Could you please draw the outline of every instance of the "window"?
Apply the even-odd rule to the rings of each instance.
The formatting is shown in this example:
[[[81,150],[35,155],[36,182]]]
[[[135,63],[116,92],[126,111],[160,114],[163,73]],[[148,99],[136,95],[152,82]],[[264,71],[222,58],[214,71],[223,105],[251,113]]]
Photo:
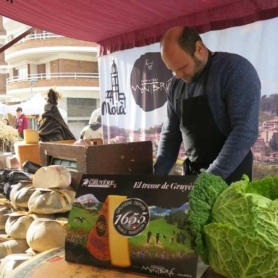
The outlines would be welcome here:
[[[28,79],[28,71],[27,66],[22,67],[17,69],[17,74],[18,80],[24,80]]]
[[[97,109],[96,104],[96,99],[82,98],[69,98],[67,99],[68,117],[90,117],[93,110]]]

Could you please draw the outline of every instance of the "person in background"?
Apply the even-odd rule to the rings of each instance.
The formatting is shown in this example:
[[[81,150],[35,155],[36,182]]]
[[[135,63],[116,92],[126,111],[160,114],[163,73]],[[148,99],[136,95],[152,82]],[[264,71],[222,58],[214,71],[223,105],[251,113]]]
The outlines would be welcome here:
[[[39,140],[42,142],[60,141],[69,140],[77,140],[73,134],[65,121],[59,111],[58,106],[58,101],[63,96],[59,92],[52,88],[49,88],[47,95],[47,103],[44,107],[44,112],[41,116],[40,124],[38,134],[39,132]]]
[[[221,52],[211,52],[204,44],[199,34],[192,27],[179,27],[168,30],[161,40],[161,56],[168,69],[172,70],[174,74],[168,90],[167,113],[167,120],[163,125],[154,170],[155,174],[168,175],[175,163],[178,156],[181,144],[183,141],[186,157],[184,164],[184,175],[196,175],[205,171],[221,177],[229,184],[234,181],[241,180],[243,174],[248,175],[251,181],[253,160],[251,149],[258,137],[260,94],[261,96],[261,84],[256,70],[248,60],[236,54]]]
[[[4,142],[3,143],[3,148],[5,151],[6,152],[11,152],[12,146],[11,147],[11,142],[6,141]],[[7,118],[3,118],[2,121],[2,122],[8,126],[10,126],[9,120]]]
[[[23,112],[21,107],[18,107],[16,110],[17,116],[16,114],[15,125],[15,130],[16,128],[18,132],[20,137],[23,138],[24,138],[24,133],[22,132],[26,129],[28,129],[28,120],[26,116]]]
[[[9,120],[7,118],[3,118],[2,120],[6,125],[10,125]]]
[[[102,140],[102,134],[103,136],[102,130],[101,119],[101,115],[99,115],[96,120],[96,121],[91,123],[83,128],[80,134],[80,139],[90,139],[101,138]]]
[[[91,113],[91,115],[89,121],[89,125],[95,122],[96,122],[97,119],[100,114],[101,116],[101,109],[100,107],[96,109]]]

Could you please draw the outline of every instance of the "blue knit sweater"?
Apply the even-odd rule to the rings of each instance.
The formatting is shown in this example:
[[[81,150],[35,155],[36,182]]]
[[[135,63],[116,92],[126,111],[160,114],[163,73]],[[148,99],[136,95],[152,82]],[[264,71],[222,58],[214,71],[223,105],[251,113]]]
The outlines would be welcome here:
[[[257,139],[258,135],[258,123],[261,85],[257,72],[250,62],[246,59],[236,54],[220,52],[216,52],[212,58],[211,64],[208,75],[206,90],[211,110],[216,124],[220,132],[227,137],[227,139],[216,159],[210,165],[207,172],[220,176],[225,179],[234,171],[249,151]],[[187,85],[182,79],[173,78],[168,90],[167,116],[167,120],[163,125],[157,156],[156,162],[154,166],[155,174],[169,174],[176,161],[182,141],[182,135],[180,129],[180,122],[176,112],[178,108],[176,104],[177,94],[177,84],[182,85],[182,98],[186,99],[204,94],[204,82],[207,76],[205,69],[196,82]]]

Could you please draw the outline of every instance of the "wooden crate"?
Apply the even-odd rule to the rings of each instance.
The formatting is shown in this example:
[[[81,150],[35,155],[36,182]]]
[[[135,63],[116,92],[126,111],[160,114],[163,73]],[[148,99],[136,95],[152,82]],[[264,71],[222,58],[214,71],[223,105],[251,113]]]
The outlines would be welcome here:
[[[135,142],[101,145],[87,146],[75,146],[68,142],[62,141],[60,142],[40,142],[40,155],[41,165],[45,166],[49,165],[58,164],[68,167],[72,175],[72,187],[76,190],[83,173],[104,174],[153,174],[152,141]]]

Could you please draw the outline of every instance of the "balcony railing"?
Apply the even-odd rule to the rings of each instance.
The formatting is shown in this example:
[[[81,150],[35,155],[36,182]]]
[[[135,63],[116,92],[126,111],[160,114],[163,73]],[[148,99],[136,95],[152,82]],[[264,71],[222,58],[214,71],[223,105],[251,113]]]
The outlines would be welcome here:
[[[68,78],[73,79],[99,79],[99,73],[73,73],[62,72],[58,73],[51,73],[31,74],[26,77],[16,76],[15,76],[11,78],[7,78],[6,80],[6,84],[11,84],[16,82],[29,81],[30,83],[34,83],[39,81],[40,80],[53,79],[57,78],[58,79],[64,79]]]
[[[28,35],[21,40],[19,41],[21,42],[25,42],[31,40],[43,40],[47,39],[60,38],[64,36],[54,34],[49,32],[44,32],[42,33],[32,33]]]

